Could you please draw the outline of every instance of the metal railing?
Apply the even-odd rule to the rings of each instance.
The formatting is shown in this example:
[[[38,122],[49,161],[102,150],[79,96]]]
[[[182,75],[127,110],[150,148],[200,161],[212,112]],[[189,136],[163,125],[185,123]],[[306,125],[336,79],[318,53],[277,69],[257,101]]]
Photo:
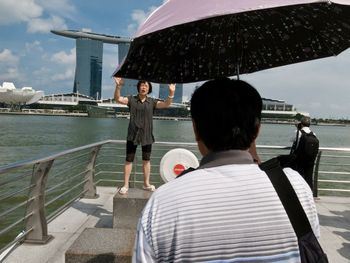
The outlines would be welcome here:
[[[111,140],[96,143],[68,150],[42,158],[8,165],[0,168],[0,254],[18,241],[34,243],[46,243],[53,237],[48,234],[47,224],[70,206],[72,202],[82,197],[87,198],[97,198],[96,185],[105,186],[123,185],[123,171],[125,156],[125,141]],[[321,148],[315,164],[314,174],[315,182],[315,194],[346,195],[350,196],[350,148]],[[159,174],[159,166],[162,156],[171,149],[178,148],[184,148],[193,152],[200,161],[201,156],[195,143],[158,142],[153,145],[152,156],[152,163],[151,182],[157,186],[164,184]],[[269,146],[257,145],[258,151],[263,162],[275,156],[288,153],[290,148],[285,146]],[[130,180],[130,187],[141,187],[143,183],[141,154],[139,149],[133,165],[133,170]]]
[[[96,159],[102,146],[112,141],[105,141],[96,143],[64,151],[53,155],[38,159],[11,164],[0,168],[0,254],[18,241],[43,244],[48,242],[52,237],[48,233],[47,228],[47,224],[68,207],[73,202],[81,197],[88,198],[97,198],[95,176]]]

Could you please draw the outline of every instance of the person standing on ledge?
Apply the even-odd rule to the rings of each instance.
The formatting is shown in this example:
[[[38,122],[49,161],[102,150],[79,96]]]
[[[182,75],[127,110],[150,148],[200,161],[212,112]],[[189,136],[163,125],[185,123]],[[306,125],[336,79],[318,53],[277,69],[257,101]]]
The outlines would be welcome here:
[[[169,84],[169,95],[165,101],[148,97],[148,94],[152,92],[152,86],[150,82],[141,79],[137,84],[137,88],[138,94],[134,96],[130,95],[126,97],[121,96],[121,89],[123,82],[122,78],[114,77],[116,86],[114,96],[114,98],[117,103],[123,104],[128,106],[130,111],[130,120],[128,128],[126,148],[126,159],[124,167],[124,185],[119,190],[119,194],[127,194],[129,187],[129,180],[136,151],[138,145],[142,146],[143,173],[144,177],[144,182],[143,189],[154,192],[155,186],[150,184],[150,175],[151,167],[150,160],[152,148],[152,144],[154,143],[153,128],[153,114],[155,109],[163,109],[170,106],[174,97],[176,86],[175,84]]]

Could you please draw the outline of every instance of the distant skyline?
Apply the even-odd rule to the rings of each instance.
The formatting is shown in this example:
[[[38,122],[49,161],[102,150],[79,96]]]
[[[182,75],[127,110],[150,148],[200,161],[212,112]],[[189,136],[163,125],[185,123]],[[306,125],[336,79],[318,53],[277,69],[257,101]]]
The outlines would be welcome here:
[[[152,11],[162,4],[163,0],[122,0],[114,1],[110,0],[92,1],[77,0],[73,1],[65,0],[23,0],[19,1],[5,0],[0,0],[0,85],[5,81],[13,82],[17,87],[30,86],[37,90],[43,90],[46,94],[65,93],[72,92],[75,68],[75,40],[51,34],[50,30],[81,30],[89,32],[127,37],[132,37],[138,27]],[[348,49],[338,56],[324,59],[277,68],[240,76],[244,80],[255,86],[262,96],[266,98],[283,100],[294,105],[299,111],[309,112],[312,117],[333,118],[350,118],[350,50]],[[111,76],[117,65],[118,61],[117,45],[105,44],[103,58],[102,92],[103,98],[113,97],[114,83]],[[185,97],[189,98],[196,83],[184,84]],[[213,95],[213,99],[220,99],[220,91]],[[154,95],[158,96],[158,89],[156,85]]]

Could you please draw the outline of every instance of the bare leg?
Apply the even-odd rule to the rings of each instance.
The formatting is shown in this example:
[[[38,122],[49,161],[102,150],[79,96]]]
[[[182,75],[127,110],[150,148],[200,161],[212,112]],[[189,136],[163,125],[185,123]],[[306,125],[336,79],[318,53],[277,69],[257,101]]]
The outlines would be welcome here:
[[[149,187],[150,185],[150,173],[151,167],[149,159],[148,161],[143,161],[143,167],[144,181],[144,185],[145,187]]]
[[[129,187],[129,180],[132,169],[132,162],[127,162],[126,160],[124,167],[124,187],[128,189]]]

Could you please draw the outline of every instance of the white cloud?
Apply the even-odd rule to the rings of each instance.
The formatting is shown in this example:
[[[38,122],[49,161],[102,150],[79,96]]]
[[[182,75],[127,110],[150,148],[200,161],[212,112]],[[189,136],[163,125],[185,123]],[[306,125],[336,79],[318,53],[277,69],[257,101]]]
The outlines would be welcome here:
[[[76,10],[75,6],[70,3],[69,4],[69,0],[36,0],[45,10],[52,14],[58,14],[63,17],[69,17],[76,12]]]
[[[20,76],[20,75],[17,68],[15,67],[10,67],[3,69],[2,70],[0,66],[0,80],[3,80],[0,82],[6,81],[10,81],[14,82],[16,79],[17,81]]]
[[[130,35],[134,35],[137,29],[137,28],[136,24],[129,24],[127,27],[127,31],[128,31]]]
[[[136,25],[141,25],[146,19],[149,16],[147,15],[151,12],[146,13],[145,11],[141,10],[133,10],[132,15],[131,13],[132,20],[136,22],[138,24]]]
[[[7,49],[4,49],[0,54],[0,62],[4,65],[14,65],[18,63],[19,59],[18,57],[13,54],[11,50]]]
[[[26,50],[30,52],[34,50],[42,52],[43,50],[42,46],[41,48],[41,43],[39,41],[35,41],[31,43],[26,43],[25,46]]]
[[[74,48],[72,49],[71,49],[69,53],[64,52],[66,51],[61,51],[52,55],[51,60],[52,61],[61,64],[75,65],[76,57],[76,49]]]
[[[295,105],[299,111],[309,112],[312,117],[328,117],[332,114],[332,117],[348,115],[350,95],[348,91],[350,86],[350,79],[347,71],[350,65],[350,49],[336,57],[328,58],[277,68],[251,74],[242,75],[241,79],[246,80],[258,89],[259,93],[265,98],[278,99],[282,99],[291,104]]]
[[[14,23],[27,22],[34,18],[40,17],[43,12],[43,8],[34,1],[36,0],[23,0],[19,1],[7,0],[0,0],[0,25],[8,25]]]
[[[37,76],[45,76],[50,74],[50,69],[49,69],[46,67],[42,67],[39,69],[34,71],[33,74]]]
[[[51,81],[60,81],[69,80],[73,78],[74,76],[74,70],[72,69],[68,69],[63,73],[59,73],[52,75],[51,79],[53,80]]]
[[[148,11],[146,11],[138,9],[133,10],[131,16],[133,23],[129,24],[128,27],[128,32],[133,35],[139,27],[154,10],[158,8],[156,6],[152,6],[148,8]]]
[[[46,19],[38,18],[30,20],[27,25],[27,31],[30,33],[48,33],[53,29],[60,29],[64,30],[67,29],[67,25],[66,25],[64,20],[58,16],[52,15],[51,17]]]
[[[52,75],[51,78],[52,81],[59,81],[72,80],[74,77],[75,69],[76,53],[76,49],[74,48],[69,51],[70,52],[61,51],[57,53],[53,54],[50,60],[60,65],[64,65],[64,71],[63,73],[58,68],[56,71],[57,73]]]
[[[32,33],[49,33],[51,29],[68,29],[64,19],[65,18],[69,18],[73,19],[76,12],[75,6],[69,3],[68,0],[23,0],[19,1],[7,0],[0,0],[0,25],[8,25],[16,23],[27,23],[27,32]]]
[[[0,82],[6,81],[17,82],[18,80],[21,76],[19,73],[18,67],[19,57],[13,54],[11,50],[8,49],[4,49],[0,54]]]

